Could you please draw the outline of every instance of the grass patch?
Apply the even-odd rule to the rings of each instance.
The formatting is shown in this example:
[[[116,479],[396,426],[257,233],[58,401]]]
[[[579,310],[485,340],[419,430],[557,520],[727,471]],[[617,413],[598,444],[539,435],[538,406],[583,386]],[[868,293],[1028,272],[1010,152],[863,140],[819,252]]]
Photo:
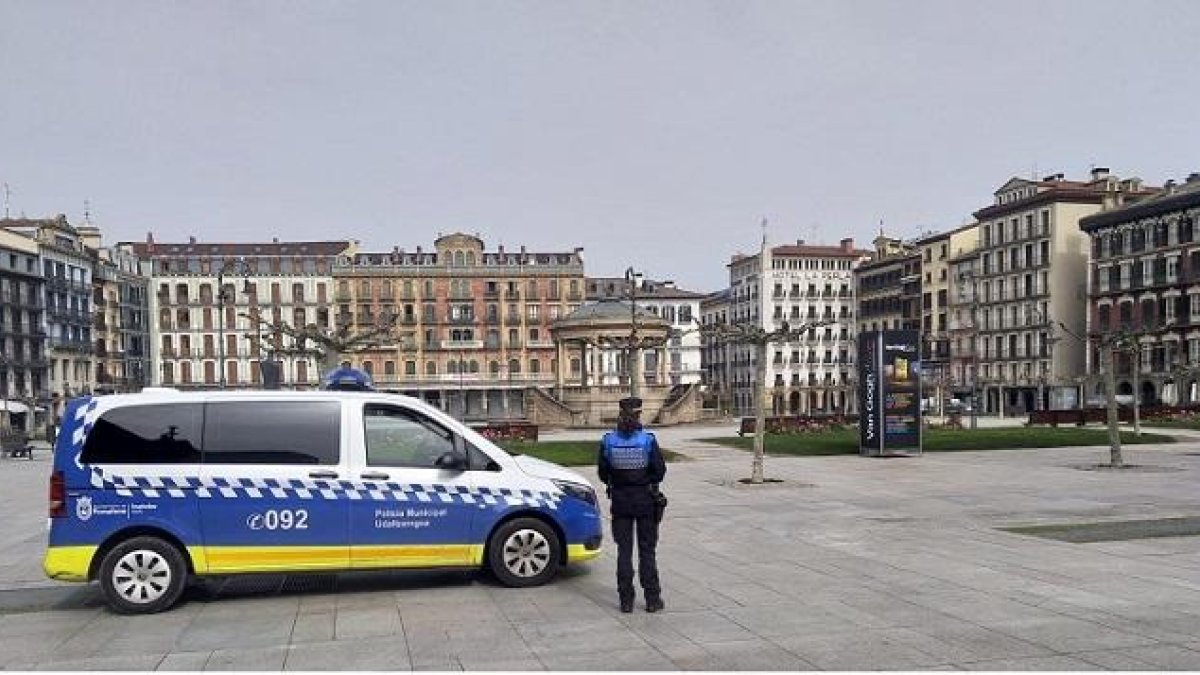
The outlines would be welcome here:
[[[1200,430],[1200,419],[1152,419],[1142,419],[1140,424],[1144,427],[1152,427],[1196,430]]]
[[[592,441],[544,441],[536,442],[506,441],[497,444],[512,454],[520,454],[534,457],[565,466],[582,466],[595,465],[599,448],[599,439]],[[662,449],[665,460],[669,462],[677,460],[682,456],[669,450]]]
[[[1037,427],[1015,427],[997,429],[955,430],[933,429],[925,431],[924,451],[934,452],[1108,445],[1108,434],[1106,429],[1051,428]],[[788,435],[766,435],[765,450],[770,455],[813,456],[859,454],[859,431],[855,428],[816,433]],[[1147,433],[1137,436],[1130,432],[1121,432],[1122,444],[1157,444],[1174,443],[1174,438],[1159,434]],[[753,449],[753,436],[731,437],[701,439],[707,442],[748,450]]]

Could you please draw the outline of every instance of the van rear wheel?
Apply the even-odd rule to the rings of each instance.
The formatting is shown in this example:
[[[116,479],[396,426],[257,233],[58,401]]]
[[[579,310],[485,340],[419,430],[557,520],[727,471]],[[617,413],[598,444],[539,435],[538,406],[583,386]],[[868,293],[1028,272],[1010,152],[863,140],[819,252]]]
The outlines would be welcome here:
[[[488,546],[488,561],[490,570],[501,583],[510,587],[528,587],[544,584],[554,577],[561,563],[561,544],[555,530],[540,520],[531,518],[518,518],[503,525],[493,533]]]
[[[109,606],[116,612],[122,614],[150,614],[167,610],[177,602],[187,582],[187,567],[182,553],[172,544],[153,536],[139,536],[120,543],[108,552],[101,563],[99,581]]]

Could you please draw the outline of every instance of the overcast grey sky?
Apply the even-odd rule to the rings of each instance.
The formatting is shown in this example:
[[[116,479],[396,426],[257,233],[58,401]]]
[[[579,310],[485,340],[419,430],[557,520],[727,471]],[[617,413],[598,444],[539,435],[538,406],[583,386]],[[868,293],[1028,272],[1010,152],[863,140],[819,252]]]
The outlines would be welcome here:
[[[487,245],[561,251],[582,245],[589,275],[620,274],[629,264],[702,291],[723,287],[730,254],[757,249],[760,218],[769,218],[771,241],[871,239],[883,218],[889,232],[904,236],[959,226],[1010,176],[1063,172],[1076,179],[1094,164],[1156,182],[1200,170],[1197,78],[1200,2],[1000,1],[662,2],[53,2],[0,0],[0,180],[10,183],[14,216],[64,213],[78,222],[87,198],[107,240],[143,239],[149,229],[163,239],[357,238],[369,249],[428,247],[440,231],[479,232]]]

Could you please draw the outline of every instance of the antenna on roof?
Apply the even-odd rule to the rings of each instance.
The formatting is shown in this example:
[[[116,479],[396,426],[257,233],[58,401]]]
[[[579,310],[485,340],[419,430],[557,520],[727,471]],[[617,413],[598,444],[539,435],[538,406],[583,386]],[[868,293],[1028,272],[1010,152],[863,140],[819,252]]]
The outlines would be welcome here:
[[[764,216],[761,222],[762,236],[762,241],[761,246],[764,250],[767,245],[767,233],[768,219]]]
[[[84,201],[84,223],[87,227],[92,225],[91,219],[90,206],[90,201],[86,198]]]
[[[4,209],[4,218],[7,219],[10,217],[10,202],[11,192],[8,184],[6,181],[3,185],[3,191],[4,199],[3,203]]]

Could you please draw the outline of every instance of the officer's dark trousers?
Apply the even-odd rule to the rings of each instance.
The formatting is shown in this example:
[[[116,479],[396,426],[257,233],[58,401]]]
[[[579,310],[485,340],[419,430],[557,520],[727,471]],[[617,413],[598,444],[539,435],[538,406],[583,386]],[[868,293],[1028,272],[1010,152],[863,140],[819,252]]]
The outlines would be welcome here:
[[[638,557],[638,575],[646,600],[659,599],[661,591],[656,563],[656,548],[658,536],[658,522],[652,513],[651,515],[636,517],[613,517],[612,522],[613,535],[618,547],[617,572],[618,592],[621,600],[632,600],[635,595],[633,583],[633,565],[632,561],[634,534],[636,530]]]

